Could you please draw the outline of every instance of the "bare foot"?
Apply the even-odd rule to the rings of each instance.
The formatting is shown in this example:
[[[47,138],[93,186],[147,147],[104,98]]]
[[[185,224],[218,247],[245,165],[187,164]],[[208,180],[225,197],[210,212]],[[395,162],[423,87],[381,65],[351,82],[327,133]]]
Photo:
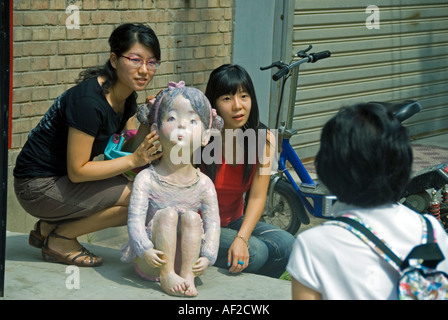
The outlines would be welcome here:
[[[161,274],[160,277],[160,282],[163,292],[164,290],[167,294],[179,296],[184,296],[185,293],[189,287],[189,285],[186,280],[179,276],[173,271],[166,274]]]
[[[194,276],[193,272],[188,272],[186,273],[182,273],[181,276],[185,279],[189,286],[184,295],[190,297],[196,297],[198,293],[194,283],[195,276]]]

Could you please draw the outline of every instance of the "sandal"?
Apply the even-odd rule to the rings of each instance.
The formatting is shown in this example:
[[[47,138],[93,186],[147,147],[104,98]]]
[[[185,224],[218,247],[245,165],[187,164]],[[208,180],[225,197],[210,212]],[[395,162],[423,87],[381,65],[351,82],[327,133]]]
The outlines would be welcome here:
[[[34,227],[34,229],[30,231],[29,238],[29,245],[40,249],[41,248],[45,245],[44,244],[46,237],[41,234],[41,220],[38,220]]]
[[[48,247],[48,238],[53,237],[69,240],[73,240],[75,239],[68,238],[55,233],[54,229],[49,235],[45,241],[44,245],[42,248],[42,256],[44,261],[51,262],[60,263],[70,265],[75,265],[79,267],[94,267],[102,265],[102,258],[95,255],[88,250],[84,247],[82,247],[78,250],[65,255],[58,253],[54,251]],[[79,253],[72,258],[70,257],[77,253]],[[85,257],[80,261],[78,259],[82,257]]]

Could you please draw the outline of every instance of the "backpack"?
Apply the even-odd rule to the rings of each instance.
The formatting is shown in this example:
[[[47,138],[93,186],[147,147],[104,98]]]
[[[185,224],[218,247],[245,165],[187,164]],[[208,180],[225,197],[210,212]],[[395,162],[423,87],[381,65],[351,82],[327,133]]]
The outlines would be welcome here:
[[[419,215],[422,221],[423,229],[423,240],[421,245],[415,246],[404,260],[400,259],[389,247],[387,243],[375,236],[370,227],[366,225],[357,217],[349,215],[334,218],[334,219],[325,223],[337,225],[345,228],[357,236],[371,247],[373,251],[390,264],[400,275],[398,286],[398,300],[448,300],[448,276],[445,272],[436,270],[437,265],[445,258],[435,240],[432,225],[428,219],[422,215]]]

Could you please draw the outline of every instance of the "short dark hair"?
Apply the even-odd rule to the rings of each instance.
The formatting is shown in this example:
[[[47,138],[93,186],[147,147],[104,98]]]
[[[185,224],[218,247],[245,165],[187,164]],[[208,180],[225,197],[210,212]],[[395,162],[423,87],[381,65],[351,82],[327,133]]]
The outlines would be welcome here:
[[[357,104],[350,107],[344,107],[331,119],[325,125],[322,132],[320,149],[316,157],[315,163],[318,177],[338,199],[342,202],[363,207],[372,207],[397,202],[400,198],[410,178],[413,157],[411,145],[407,131],[395,117],[383,105],[368,103],[366,104]]]

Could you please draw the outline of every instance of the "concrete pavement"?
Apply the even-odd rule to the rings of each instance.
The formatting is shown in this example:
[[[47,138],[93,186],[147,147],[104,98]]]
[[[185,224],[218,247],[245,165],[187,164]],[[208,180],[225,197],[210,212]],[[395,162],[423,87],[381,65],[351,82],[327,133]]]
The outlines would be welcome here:
[[[160,288],[159,284],[141,279],[134,271],[132,264],[121,263],[119,249],[95,244],[83,243],[87,248],[96,254],[103,257],[103,265],[95,268],[80,268],[42,261],[40,250],[29,246],[27,234],[7,232],[6,252],[5,287],[4,300],[73,300],[77,299],[90,300],[174,300],[184,299],[186,302],[194,300],[281,300],[291,299],[291,282],[252,274],[231,275],[228,271],[211,266],[205,273],[196,279],[196,285],[199,293],[196,298],[187,298],[175,297],[165,294]]]

